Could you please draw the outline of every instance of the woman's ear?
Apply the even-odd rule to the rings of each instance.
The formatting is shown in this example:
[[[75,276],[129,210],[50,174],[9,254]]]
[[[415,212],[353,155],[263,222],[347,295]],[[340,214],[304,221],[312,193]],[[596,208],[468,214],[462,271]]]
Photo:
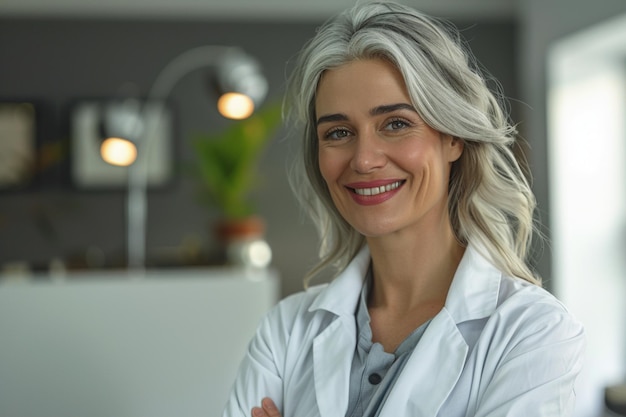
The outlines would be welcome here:
[[[444,136],[444,145],[448,153],[448,161],[453,162],[459,159],[463,152],[464,146],[464,142],[462,139],[448,135]]]

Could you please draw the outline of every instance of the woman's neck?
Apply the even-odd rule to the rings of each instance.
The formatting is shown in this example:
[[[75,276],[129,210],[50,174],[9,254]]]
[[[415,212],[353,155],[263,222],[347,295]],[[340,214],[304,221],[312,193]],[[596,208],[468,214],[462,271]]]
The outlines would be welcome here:
[[[452,279],[465,250],[457,241],[447,221],[445,224],[435,230],[420,233],[413,230],[404,230],[393,236],[367,239],[372,258],[373,284],[369,299],[369,307],[394,310],[399,314],[410,311],[424,305],[434,305],[443,307]]]

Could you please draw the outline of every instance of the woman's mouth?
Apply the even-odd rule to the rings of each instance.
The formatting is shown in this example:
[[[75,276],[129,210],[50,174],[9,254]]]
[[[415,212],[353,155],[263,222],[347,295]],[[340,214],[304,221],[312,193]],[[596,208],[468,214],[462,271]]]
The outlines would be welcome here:
[[[386,185],[377,186],[368,188],[351,188],[356,194],[364,196],[374,196],[382,193],[391,191],[400,187],[404,181],[396,181]]]
[[[407,180],[396,180],[394,181],[381,181],[357,183],[351,183],[345,187],[350,191],[350,195],[357,204],[365,206],[370,206],[380,204],[390,199],[397,194],[406,181]]]

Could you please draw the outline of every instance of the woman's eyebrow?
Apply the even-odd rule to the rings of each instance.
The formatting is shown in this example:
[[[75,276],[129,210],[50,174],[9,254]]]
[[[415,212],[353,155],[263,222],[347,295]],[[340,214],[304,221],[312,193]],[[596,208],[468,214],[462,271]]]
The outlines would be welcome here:
[[[409,104],[405,103],[395,103],[397,104],[382,105],[371,109],[369,113],[372,115],[377,115],[384,114],[399,110],[409,110],[413,112],[417,112],[413,106]],[[349,120],[347,115],[340,113],[335,113],[337,114],[332,114],[320,116],[317,120],[316,125],[320,126],[319,125],[323,123],[341,121],[347,121]]]
[[[316,123],[318,126],[323,123],[329,122],[344,121],[348,121],[348,117],[344,114],[338,113],[336,114],[332,114],[321,116],[317,119],[317,123]]]
[[[398,104],[383,105],[373,108],[370,112],[371,115],[378,115],[392,112],[398,110],[409,110],[417,113],[416,109],[411,105],[407,103],[396,103]]]

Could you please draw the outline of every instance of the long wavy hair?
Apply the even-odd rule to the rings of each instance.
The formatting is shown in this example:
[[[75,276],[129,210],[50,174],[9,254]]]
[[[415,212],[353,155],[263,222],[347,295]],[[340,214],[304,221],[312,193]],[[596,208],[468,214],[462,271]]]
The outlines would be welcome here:
[[[461,157],[453,164],[450,177],[448,208],[453,230],[458,241],[466,246],[470,241],[503,272],[540,285],[540,280],[529,267],[527,258],[535,229],[533,216],[536,204],[529,182],[515,156],[512,148],[517,136],[516,128],[510,123],[499,85],[491,80],[497,91],[489,90],[486,77],[461,39],[459,32],[449,23],[435,19],[406,6],[387,1],[377,1],[359,4],[323,24],[312,39],[300,51],[289,79],[285,104],[286,115],[301,138],[297,157],[293,159],[289,177],[294,193],[317,227],[321,241],[319,262],[305,278],[305,283],[328,266],[334,266],[340,271],[351,261],[364,244],[365,239],[344,220],[334,205],[318,165],[318,140],[316,132],[315,96],[320,77],[325,71],[358,59],[384,59],[393,64],[402,74],[412,103],[424,121],[435,130],[464,141],[464,150]]]

